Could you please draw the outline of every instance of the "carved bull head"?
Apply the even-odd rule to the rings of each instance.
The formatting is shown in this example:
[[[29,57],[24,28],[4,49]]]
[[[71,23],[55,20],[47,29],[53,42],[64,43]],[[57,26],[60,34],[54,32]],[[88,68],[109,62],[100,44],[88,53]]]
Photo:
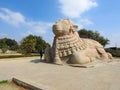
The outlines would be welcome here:
[[[67,19],[63,20],[59,20],[58,23],[57,21],[55,25],[53,25],[53,32],[56,36],[60,36],[72,34],[73,33],[77,30],[78,26],[73,24],[71,20]]]

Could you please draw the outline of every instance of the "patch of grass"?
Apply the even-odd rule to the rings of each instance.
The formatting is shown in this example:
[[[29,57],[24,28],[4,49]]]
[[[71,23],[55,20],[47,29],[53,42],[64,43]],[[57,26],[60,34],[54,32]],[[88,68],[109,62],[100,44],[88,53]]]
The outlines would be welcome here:
[[[24,89],[24,88],[17,85],[11,81],[5,80],[1,81],[0,82],[0,90],[27,90],[29,89]]]
[[[25,57],[29,57],[40,56],[39,54],[31,54],[27,55],[6,55],[0,56],[0,59],[9,58],[14,58]]]
[[[0,81],[0,84],[7,84],[9,82],[6,80],[2,80],[4,81]]]
[[[2,80],[4,81],[0,81],[0,90],[19,90],[17,87],[6,80]]]

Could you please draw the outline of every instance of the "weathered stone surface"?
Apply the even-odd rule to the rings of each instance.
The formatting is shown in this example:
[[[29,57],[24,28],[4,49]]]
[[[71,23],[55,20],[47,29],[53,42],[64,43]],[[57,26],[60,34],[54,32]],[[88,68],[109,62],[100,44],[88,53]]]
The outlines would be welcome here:
[[[92,62],[97,60],[110,61],[108,60],[112,59],[112,55],[110,53],[106,53],[102,45],[96,41],[91,39],[80,38],[77,32],[77,30],[78,26],[73,24],[73,22],[71,20],[67,19],[63,20],[60,20],[56,22],[53,26],[53,32],[55,35],[52,47],[48,49],[48,48],[46,49],[45,54],[45,58],[46,62],[52,62],[56,64],[62,64],[66,63],[71,64],[84,64]]]

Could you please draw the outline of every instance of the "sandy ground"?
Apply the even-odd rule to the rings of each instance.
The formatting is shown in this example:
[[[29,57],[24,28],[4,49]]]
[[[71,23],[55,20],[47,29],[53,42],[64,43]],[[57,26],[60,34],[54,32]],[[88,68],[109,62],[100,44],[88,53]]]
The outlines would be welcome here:
[[[106,63],[102,64],[99,64],[94,67],[90,68],[71,67],[69,66],[62,66],[51,64],[45,63],[37,57],[26,57],[28,58],[23,58],[5,59],[0,59],[0,81],[3,80],[10,79],[14,77],[24,80],[30,83],[32,83],[31,82],[44,88],[43,90],[47,89],[48,90],[120,90],[120,61],[114,61],[107,64]]]

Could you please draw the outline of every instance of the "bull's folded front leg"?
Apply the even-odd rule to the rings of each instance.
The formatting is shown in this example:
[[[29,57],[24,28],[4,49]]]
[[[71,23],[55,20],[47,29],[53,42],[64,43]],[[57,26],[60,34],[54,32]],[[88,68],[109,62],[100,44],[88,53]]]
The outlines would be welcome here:
[[[57,47],[55,47],[54,52],[54,63],[60,65],[62,65],[63,64],[59,56]]]

